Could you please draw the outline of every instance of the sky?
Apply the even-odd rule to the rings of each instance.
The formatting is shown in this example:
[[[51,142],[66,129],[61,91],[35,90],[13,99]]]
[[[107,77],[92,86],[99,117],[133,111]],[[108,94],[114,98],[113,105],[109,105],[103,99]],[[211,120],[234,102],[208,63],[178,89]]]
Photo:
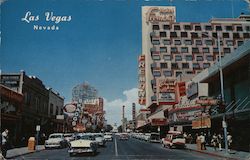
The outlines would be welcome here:
[[[137,94],[138,76],[137,59],[141,52],[141,6],[158,6],[171,5],[176,6],[177,22],[207,22],[212,18],[230,18],[239,16],[241,12],[249,13],[248,4],[243,0],[73,0],[0,0],[1,4],[1,29],[0,68],[3,73],[15,72],[16,73],[25,70],[26,74],[35,76],[42,80],[46,87],[51,87],[65,97],[65,103],[70,102],[71,98],[71,91],[73,87],[80,83],[87,82],[96,88],[99,92],[99,96],[104,97],[105,101],[106,118],[110,124],[121,123],[121,110],[122,105],[126,105],[126,117],[131,120],[131,107],[133,102],[137,102]],[[42,26],[59,27],[57,31],[47,30],[34,30],[34,25]],[[51,15],[64,17],[62,21],[58,23],[50,19]],[[46,21],[46,12],[49,12],[49,19]],[[137,105],[137,110],[142,106]]]

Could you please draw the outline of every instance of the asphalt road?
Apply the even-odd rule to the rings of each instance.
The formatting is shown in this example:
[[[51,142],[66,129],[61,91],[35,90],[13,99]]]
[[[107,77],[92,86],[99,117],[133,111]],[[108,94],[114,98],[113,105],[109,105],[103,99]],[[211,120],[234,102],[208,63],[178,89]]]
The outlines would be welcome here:
[[[35,153],[30,154],[23,156],[15,158],[18,159],[24,159],[41,160],[45,159],[54,160],[62,160],[66,159],[73,160],[88,159],[109,160],[114,159],[112,160],[127,159],[136,159],[169,160],[175,159],[182,160],[207,160],[218,159],[218,158],[195,152],[183,149],[170,149],[164,148],[158,143],[152,143],[146,142],[131,138],[127,141],[121,141],[117,138],[112,142],[107,142],[106,147],[102,147],[98,148],[98,152],[96,156],[88,155],[82,155],[71,157],[69,155],[66,148],[64,149],[56,149],[46,150]]]

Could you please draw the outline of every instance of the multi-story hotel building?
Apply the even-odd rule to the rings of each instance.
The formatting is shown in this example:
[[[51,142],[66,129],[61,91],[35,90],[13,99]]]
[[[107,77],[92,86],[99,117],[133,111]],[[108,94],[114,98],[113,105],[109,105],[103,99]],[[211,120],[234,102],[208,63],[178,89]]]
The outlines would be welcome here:
[[[177,84],[176,77],[186,77],[195,75],[199,73],[203,70],[210,67],[218,60],[219,54],[219,49],[221,52],[222,56],[229,54],[235,50],[239,46],[243,44],[245,40],[250,39],[250,22],[247,16],[242,15],[238,18],[229,18],[211,19],[208,23],[176,22],[176,8],[171,6],[144,6],[142,9],[142,54],[139,58],[139,103],[145,106],[151,110],[151,124],[153,119],[164,118],[164,110],[178,103],[180,95],[186,94],[184,84]],[[157,125],[165,125],[164,121],[158,120]],[[218,46],[218,40],[220,40],[220,48]],[[184,86],[184,92],[181,90]]]

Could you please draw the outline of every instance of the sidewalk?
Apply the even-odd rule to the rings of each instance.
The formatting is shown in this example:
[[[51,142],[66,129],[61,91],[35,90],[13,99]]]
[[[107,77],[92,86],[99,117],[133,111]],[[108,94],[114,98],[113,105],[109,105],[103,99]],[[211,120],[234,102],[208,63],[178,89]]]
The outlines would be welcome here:
[[[227,155],[225,154],[225,150],[219,151],[218,147],[216,152],[213,147],[210,147],[206,146],[206,150],[197,150],[197,148],[196,144],[186,144],[186,148],[192,151],[194,151],[210,155],[223,158],[238,160],[250,160],[250,152],[237,151],[233,150],[229,151],[229,154]]]
[[[32,153],[41,151],[45,149],[44,146],[45,145],[38,145],[37,148],[38,149],[34,151],[30,151],[29,152],[28,147],[15,148],[13,149],[8,150],[6,157],[6,159],[12,159],[19,156]]]

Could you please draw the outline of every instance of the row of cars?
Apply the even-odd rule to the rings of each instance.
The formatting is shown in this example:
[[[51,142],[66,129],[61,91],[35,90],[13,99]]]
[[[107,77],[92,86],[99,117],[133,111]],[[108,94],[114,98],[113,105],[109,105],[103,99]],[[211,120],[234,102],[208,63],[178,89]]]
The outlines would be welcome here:
[[[163,147],[174,148],[185,148],[186,141],[182,133],[178,131],[169,131],[166,135],[165,137],[160,139],[160,134],[158,133],[133,133],[132,132],[131,137],[141,140],[149,142],[152,142],[161,143]]]
[[[61,133],[54,133],[49,136],[48,140],[45,141],[45,147],[46,149],[51,148],[62,148],[69,147],[68,151],[70,155],[71,156],[81,153],[91,153],[94,155],[96,154],[98,146],[105,146],[105,143],[108,141],[113,141],[113,137],[112,133],[104,133],[106,134],[100,133],[69,133],[65,134]]]

